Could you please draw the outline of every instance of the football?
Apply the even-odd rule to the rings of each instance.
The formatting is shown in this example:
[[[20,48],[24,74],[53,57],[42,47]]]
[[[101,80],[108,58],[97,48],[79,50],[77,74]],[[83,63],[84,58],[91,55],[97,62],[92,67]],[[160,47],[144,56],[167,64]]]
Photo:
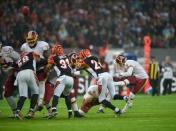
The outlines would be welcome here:
[[[27,6],[23,6],[22,8],[22,12],[24,16],[28,16],[30,12],[30,8]]]

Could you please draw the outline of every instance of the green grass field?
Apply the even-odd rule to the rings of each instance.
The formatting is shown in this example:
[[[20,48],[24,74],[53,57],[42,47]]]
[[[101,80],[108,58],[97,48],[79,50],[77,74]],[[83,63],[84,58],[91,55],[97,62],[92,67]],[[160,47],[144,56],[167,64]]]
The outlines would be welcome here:
[[[37,112],[35,118],[31,120],[26,120],[26,119],[22,121],[8,118],[11,114],[10,110],[5,100],[0,102],[0,131],[31,131],[35,130],[46,131],[55,131],[53,130],[62,131],[67,131],[65,130],[74,131],[91,131],[95,130],[100,131],[100,130],[105,131],[122,131],[122,130],[126,131],[130,130],[131,131],[162,131],[160,130],[167,131],[176,131],[176,94],[172,94],[174,95],[156,97],[140,95],[136,97],[133,107],[120,117],[114,117],[113,112],[107,109],[105,110],[105,114],[96,114],[98,106],[91,109],[86,116],[86,118],[76,119],[67,119],[67,114],[65,105],[64,100],[60,100],[60,102],[58,106],[58,110],[59,114],[56,118],[49,120],[41,117],[46,115],[47,111],[45,109],[41,112]],[[120,107],[124,106],[124,101],[112,101],[115,105]],[[29,105],[27,101],[23,109],[23,114],[27,113],[28,105]],[[79,98],[78,102],[80,106],[81,98]]]

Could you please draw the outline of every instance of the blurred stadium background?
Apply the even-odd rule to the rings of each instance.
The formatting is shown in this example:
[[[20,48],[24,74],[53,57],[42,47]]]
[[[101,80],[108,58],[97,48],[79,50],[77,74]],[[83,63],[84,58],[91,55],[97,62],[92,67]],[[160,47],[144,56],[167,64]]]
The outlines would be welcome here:
[[[67,52],[74,51],[84,48],[89,48],[109,65],[109,70],[113,75],[113,69],[112,65],[114,56],[123,52],[128,58],[137,60],[143,64],[145,63],[144,52],[144,38],[147,34],[151,39],[151,49],[150,56],[155,56],[162,67],[166,56],[169,56],[174,67],[174,72],[176,65],[176,0],[107,0],[41,0],[0,0],[0,42],[4,45],[8,45],[14,47],[14,49],[19,50],[21,45],[25,42],[26,33],[30,30],[36,30],[39,35],[39,39],[47,42],[51,45],[57,42],[61,42]],[[175,82],[173,82],[173,88],[175,87]]]

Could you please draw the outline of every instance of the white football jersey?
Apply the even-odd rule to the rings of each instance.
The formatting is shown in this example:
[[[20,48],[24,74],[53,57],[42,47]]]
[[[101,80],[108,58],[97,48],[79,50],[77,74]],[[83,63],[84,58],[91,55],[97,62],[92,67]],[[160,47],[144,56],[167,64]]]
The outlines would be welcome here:
[[[1,55],[3,60],[5,60],[5,62],[9,63],[10,62],[17,61],[18,60],[20,56],[19,53],[18,53],[15,51],[14,51],[13,47],[9,46],[3,46],[1,50]]]
[[[34,51],[40,55],[41,57],[42,58],[43,58],[43,54],[45,50],[49,50],[49,44],[47,42],[41,41],[37,41],[37,45],[33,48],[32,48],[27,44],[29,43],[24,43],[21,47],[21,51],[26,52],[30,52]]]
[[[94,98],[98,98],[99,95],[98,90],[98,85],[91,85],[88,89],[85,95],[84,94],[84,99],[87,100],[93,99]]]
[[[125,68],[128,69],[129,67],[133,67],[133,75],[137,78],[141,79],[145,79],[149,77],[148,76],[146,72],[142,66],[136,61],[132,60],[127,60],[125,64]]]
[[[84,99],[98,98],[100,94],[99,90],[98,85],[93,85],[89,86],[89,87],[85,95],[84,94]],[[109,96],[109,91],[107,90],[106,96],[106,100],[108,100],[108,102],[111,98],[110,94]]]

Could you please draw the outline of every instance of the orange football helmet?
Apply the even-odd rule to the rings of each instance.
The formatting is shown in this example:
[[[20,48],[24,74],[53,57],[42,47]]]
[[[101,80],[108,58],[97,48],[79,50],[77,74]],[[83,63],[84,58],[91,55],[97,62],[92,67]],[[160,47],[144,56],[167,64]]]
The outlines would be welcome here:
[[[115,60],[116,62],[117,63],[121,66],[123,66],[125,63],[127,59],[126,57],[122,55],[118,55]]]
[[[81,59],[84,59],[91,55],[91,53],[89,49],[84,49],[80,51],[79,55]]]
[[[53,46],[51,50],[51,53],[54,55],[59,55],[60,56],[64,54],[64,50],[62,46],[63,45],[57,44]]]
[[[26,37],[26,41],[31,48],[35,47],[37,43],[38,37],[38,35],[36,31],[29,31]]]

